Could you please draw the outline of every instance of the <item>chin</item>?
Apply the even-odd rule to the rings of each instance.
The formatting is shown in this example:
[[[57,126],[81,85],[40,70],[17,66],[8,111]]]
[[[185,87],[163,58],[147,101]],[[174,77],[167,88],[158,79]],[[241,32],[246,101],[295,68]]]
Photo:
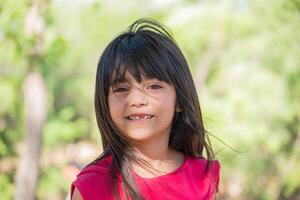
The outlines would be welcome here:
[[[141,142],[146,141],[151,139],[151,136],[147,135],[128,135],[129,139],[135,141],[140,141]]]
[[[134,133],[131,133],[127,134],[128,138],[133,141],[137,141],[142,142],[149,141],[152,137],[153,135],[151,133],[143,131],[134,131]]]

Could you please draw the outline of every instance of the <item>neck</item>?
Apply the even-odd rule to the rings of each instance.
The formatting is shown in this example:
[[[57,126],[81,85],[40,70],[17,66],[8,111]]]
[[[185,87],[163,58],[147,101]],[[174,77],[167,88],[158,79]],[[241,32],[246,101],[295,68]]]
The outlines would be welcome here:
[[[152,164],[158,163],[165,160],[169,158],[170,153],[170,149],[168,144],[169,142],[169,134],[166,134],[162,137],[153,139],[146,142],[139,142],[141,141],[133,142],[131,144],[132,146],[135,154],[139,157]]]
[[[168,138],[161,139],[152,141],[145,143],[132,143],[133,149],[136,156],[142,159],[148,163],[152,167],[148,168],[137,164],[132,165],[135,172],[141,176],[149,178],[155,176],[164,174],[177,169],[182,163],[184,159],[184,155],[182,153],[169,148],[168,143]]]

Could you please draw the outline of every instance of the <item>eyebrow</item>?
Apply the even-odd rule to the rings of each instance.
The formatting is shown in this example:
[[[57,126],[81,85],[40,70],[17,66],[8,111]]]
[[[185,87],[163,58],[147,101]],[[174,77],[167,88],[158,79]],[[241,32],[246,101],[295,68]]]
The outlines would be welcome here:
[[[128,79],[124,78],[125,79],[114,79],[111,84],[111,86],[115,86],[119,84],[127,83],[131,83],[130,82]]]
[[[113,80],[111,85],[112,87],[116,86],[120,84],[128,83],[130,84],[133,82],[125,77],[124,79],[115,79]],[[162,84],[165,82],[156,78],[146,78],[142,80],[142,82],[145,81],[145,82],[154,80]]]

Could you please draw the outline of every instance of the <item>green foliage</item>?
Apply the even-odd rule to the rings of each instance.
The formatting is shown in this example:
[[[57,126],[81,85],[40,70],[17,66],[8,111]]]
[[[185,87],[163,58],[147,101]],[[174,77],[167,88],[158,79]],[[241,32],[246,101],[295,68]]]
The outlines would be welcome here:
[[[203,67],[207,67],[207,77],[203,91],[199,91],[202,109],[208,130],[239,152],[232,151],[217,140],[212,141],[222,165],[221,193],[229,199],[292,199],[300,189],[300,103],[300,33],[300,0],[259,1],[261,0],[235,1],[176,1],[171,4],[163,2],[159,4],[152,1],[141,1],[135,0],[125,5],[119,1],[85,3],[77,1],[71,5],[67,2],[59,1],[41,1],[39,5],[45,25],[42,36],[25,36],[24,25],[27,13],[31,5],[29,1],[0,0],[0,158],[7,159],[15,156],[18,143],[22,140],[24,133],[22,83],[29,70],[36,70],[42,73],[47,84],[49,96],[49,114],[44,128],[43,139],[43,154],[83,139],[95,144],[99,136],[96,126],[93,105],[94,81],[97,62],[100,54],[111,39],[138,17],[152,16],[170,27],[176,40],[186,56],[194,75]],[[42,171],[37,195],[39,199],[63,199],[69,187],[57,166],[46,166]],[[0,185],[1,197],[11,200],[13,193],[13,181],[14,171],[0,174]],[[38,54],[33,48],[42,40],[41,50]]]
[[[86,134],[88,126],[88,123],[86,119],[82,118],[77,118],[76,120],[75,116],[76,112],[73,107],[67,107],[62,110],[58,113],[58,117],[53,117],[53,120],[49,119],[45,126],[44,131],[44,141],[45,147],[52,148],[59,145],[66,144],[72,142],[81,138]]]
[[[38,199],[50,200],[51,199],[61,199],[61,196],[68,192],[69,186],[70,183],[64,179],[63,173],[62,173],[61,169],[60,169],[56,167],[49,167],[44,169],[40,177],[38,185],[39,185],[37,193]]]
[[[12,199],[13,195],[13,178],[12,174],[1,173],[0,176],[0,186],[1,198],[6,199]]]
[[[2,115],[6,113],[10,113],[14,112],[14,107],[16,99],[15,91],[15,87],[12,81],[8,79],[0,78],[0,92],[1,90],[0,97],[0,103],[1,101],[0,110],[0,115]]]

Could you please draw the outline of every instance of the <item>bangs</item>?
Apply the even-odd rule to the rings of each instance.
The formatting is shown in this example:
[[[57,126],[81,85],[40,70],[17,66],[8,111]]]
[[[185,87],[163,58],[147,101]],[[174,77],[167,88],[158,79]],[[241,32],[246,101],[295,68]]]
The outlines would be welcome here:
[[[139,83],[142,81],[143,77],[150,79],[154,78],[168,83],[173,84],[172,78],[170,76],[171,74],[169,65],[170,65],[169,59],[165,59],[166,53],[162,46],[157,45],[157,41],[149,35],[141,35],[137,34],[135,35],[127,34],[122,38],[115,44],[114,53],[111,54],[110,72],[109,76],[110,78],[109,85],[113,86],[119,83],[127,82],[126,76],[126,72],[129,72],[135,79]]]

